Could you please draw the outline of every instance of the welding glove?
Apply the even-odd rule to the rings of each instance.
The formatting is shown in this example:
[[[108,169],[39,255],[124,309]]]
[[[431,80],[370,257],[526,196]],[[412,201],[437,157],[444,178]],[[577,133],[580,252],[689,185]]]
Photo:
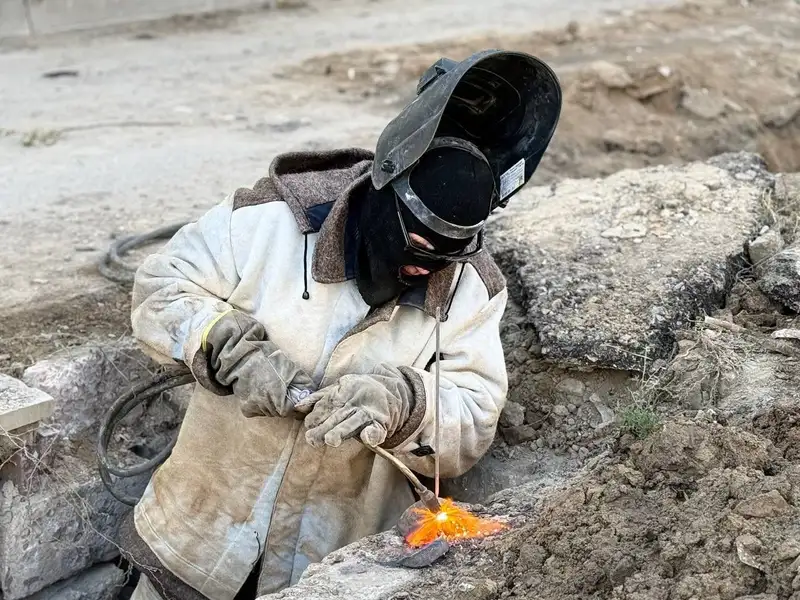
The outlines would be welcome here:
[[[356,374],[343,376],[334,384],[312,394],[298,405],[297,410],[312,410],[305,419],[307,442],[314,447],[328,446],[339,447],[343,441],[358,436],[362,442],[369,446],[379,446],[396,434],[408,423],[416,404],[414,386],[410,380],[410,373],[404,374],[403,370],[387,365],[382,365],[371,374]]]
[[[203,334],[201,345],[206,363],[206,369],[213,381],[207,382],[215,393],[233,394],[240,400],[242,413],[247,417],[266,416],[286,417],[292,415],[295,404],[302,399],[308,405],[307,397],[314,387],[311,378],[294,364],[275,344],[267,339],[265,328],[255,318],[235,310],[226,313],[210,325]]]

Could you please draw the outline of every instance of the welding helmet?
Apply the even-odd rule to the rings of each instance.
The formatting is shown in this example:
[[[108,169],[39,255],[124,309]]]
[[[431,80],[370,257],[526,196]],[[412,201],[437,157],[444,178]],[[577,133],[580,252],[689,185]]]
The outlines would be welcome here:
[[[394,119],[388,124],[379,137],[371,176],[373,185],[378,191],[389,184],[417,218],[430,226],[430,211],[424,210],[424,198],[410,192],[405,175],[436,140],[462,139],[485,156],[493,172],[496,190],[491,199],[490,210],[505,206],[508,201],[533,175],[553,135],[559,118],[562,101],[561,87],[552,69],[539,59],[524,53],[485,49],[460,62],[442,58],[425,71],[418,83],[416,98]]]

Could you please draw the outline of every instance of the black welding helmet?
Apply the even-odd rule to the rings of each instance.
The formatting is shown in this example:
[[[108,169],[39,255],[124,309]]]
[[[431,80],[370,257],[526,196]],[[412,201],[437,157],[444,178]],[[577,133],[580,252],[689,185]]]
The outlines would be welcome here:
[[[475,146],[488,160],[495,178],[496,193],[492,201],[491,210],[504,205],[533,175],[553,135],[559,118],[562,101],[560,85],[552,69],[539,59],[524,53],[485,49],[460,62],[442,58],[422,75],[417,88],[417,96],[383,131],[378,141],[372,173],[372,185],[379,190],[391,183],[403,180],[402,175],[411,168],[430,147],[435,138],[460,138]]]

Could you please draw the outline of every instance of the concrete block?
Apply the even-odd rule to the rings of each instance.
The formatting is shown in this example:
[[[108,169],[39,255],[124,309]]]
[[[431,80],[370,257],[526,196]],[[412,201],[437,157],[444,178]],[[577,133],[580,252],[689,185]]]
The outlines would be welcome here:
[[[78,575],[93,565],[111,561],[120,554],[116,543],[119,523],[131,508],[116,501],[105,489],[97,473],[95,465],[65,454],[51,471],[38,474],[34,489],[24,494],[11,482],[4,483],[0,492],[0,584],[5,600],[21,600],[58,582]],[[133,495],[141,493],[149,477],[149,475],[118,482],[120,490]]]
[[[30,32],[26,18],[23,0],[0,0],[0,38],[4,37],[27,36]]]
[[[149,378],[156,367],[155,363],[140,350],[132,338],[124,338],[118,341],[103,345],[93,345],[69,350],[35,364],[28,368],[23,375],[23,381],[28,385],[50,394],[55,402],[53,416],[46,422],[59,430],[63,437],[73,439],[87,435],[96,434],[105,411],[121,394],[137,383]]]
[[[40,390],[31,388],[21,381],[6,375],[0,374],[0,434],[24,428],[50,417],[54,410],[54,401],[50,395]]]
[[[105,564],[93,568],[81,574],[62,582],[57,583],[26,599],[27,600],[112,600],[117,597],[118,592],[124,584],[126,573],[112,564]]]

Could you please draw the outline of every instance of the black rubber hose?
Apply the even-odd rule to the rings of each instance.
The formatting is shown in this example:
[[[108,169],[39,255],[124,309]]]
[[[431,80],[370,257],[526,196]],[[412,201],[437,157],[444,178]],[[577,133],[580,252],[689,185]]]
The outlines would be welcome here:
[[[132,283],[138,266],[129,264],[123,260],[123,256],[132,250],[160,240],[167,240],[174,236],[186,223],[177,223],[170,225],[164,226],[144,234],[128,236],[114,241],[98,265],[99,272],[106,278],[117,283]]]
[[[135,408],[144,402],[159,395],[167,390],[195,382],[194,377],[187,368],[177,368],[163,372],[150,381],[141,384],[133,388],[114,402],[105,415],[100,427],[97,450],[98,464],[101,480],[111,495],[122,503],[133,506],[139,501],[137,497],[129,496],[115,490],[112,479],[112,475],[119,478],[130,478],[153,470],[168,458],[175,444],[175,440],[172,441],[154,457],[132,467],[122,468],[111,463],[108,456],[108,449],[115,429],[119,422]]]

